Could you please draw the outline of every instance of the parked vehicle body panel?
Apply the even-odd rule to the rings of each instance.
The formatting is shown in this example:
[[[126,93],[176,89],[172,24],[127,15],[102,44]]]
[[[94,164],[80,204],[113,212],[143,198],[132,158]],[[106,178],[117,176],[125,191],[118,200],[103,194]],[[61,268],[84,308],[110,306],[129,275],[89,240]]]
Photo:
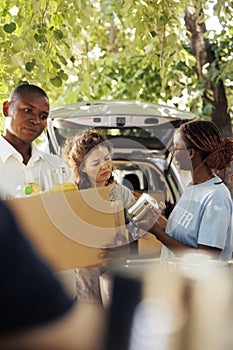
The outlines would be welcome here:
[[[194,119],[195,115],[191,113],[178,110],[167,106],[137,101],[91,101],[75,103],[55,108],[51,110],[48,121],[47,135],[48,139],[50,152],[61,155],[61,148],[66,138],[88,128],[96,128],[104,131],[113,144],[114,152],[113,156],[114,172],[117,180],[133,190],[140,193],[145,192],[152,194],[156,199],[166,202],[166,215],[168,216],[183,190],[185,184],[176,167],[174,162],[170,162],[170,155],[169,148],[172,144],[173,136],[175,129],[181,125],[181,123]]]

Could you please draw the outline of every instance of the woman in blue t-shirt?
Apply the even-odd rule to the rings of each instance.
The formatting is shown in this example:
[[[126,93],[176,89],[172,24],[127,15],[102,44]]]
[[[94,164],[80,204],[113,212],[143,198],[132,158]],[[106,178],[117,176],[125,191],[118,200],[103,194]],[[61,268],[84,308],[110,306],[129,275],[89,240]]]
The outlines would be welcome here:
[[[233,211],[232,201],[230,192],[220,177],[217,176],[217,172],[221,172],[225,178],[233,158],[233,138],[223,138],[215,124],[209,121],[194,121],[192,122],[184,123],[175,134],[174,139],[174,146],[172,152],[175,157],[175,161],[180,169],[192,172],[192,182],[187,187],[177,203],[168,220],[161,216],[157,222],[149,229],[163,245],[161,256],[163,258],[169,258],[175,255],[180,257],[187,253],[204,253],[210,255],[212,258],[226,261],[231,258],[233,249],[233,225],[232,223]]]

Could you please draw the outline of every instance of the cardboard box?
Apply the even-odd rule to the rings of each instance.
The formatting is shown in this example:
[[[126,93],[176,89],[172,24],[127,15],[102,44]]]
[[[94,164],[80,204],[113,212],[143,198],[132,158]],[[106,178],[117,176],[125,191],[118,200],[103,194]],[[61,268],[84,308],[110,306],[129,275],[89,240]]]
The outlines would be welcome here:
[[[122,202],[111,202],[109,199],[109,190],[107,186],[102,188],[67,192],[47,193],[26,197],[18,198],[7,200],[7,204],[11,207],[17,218],[22,228],[34,247],[39,253],[56,271],[79,267],[98,266],[100,263],[99,254],[101,251],[101,247],[114,245],[115,238],[117,233],[123,234],[127,239],[127,232],[124,225],[124,214]]]

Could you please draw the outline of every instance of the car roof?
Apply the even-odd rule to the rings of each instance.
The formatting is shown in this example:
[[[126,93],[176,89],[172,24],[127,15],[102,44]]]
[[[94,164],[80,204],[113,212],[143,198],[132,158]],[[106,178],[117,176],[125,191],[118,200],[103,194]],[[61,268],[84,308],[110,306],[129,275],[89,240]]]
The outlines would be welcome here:
[[[98,100],[92,101],[74,103],[52,108],[49,115],[49,128],[52,122],[53,127],[61,131],[62,138],[62,131],[72,130],[76,132],[86,128],[96,128],[103,129],[114,144],[114,148],[129,149],[147,148],[150,151],[156,151],[164,154],[171,143],[174,131],[183,122],[193,120],[196,116],[195,114],[177,109],[166,105],[152,103],[139,101],[119,100]]]
[[[139,101],[119,100],[103,101],[98,101],[80,102],[69,104],[52,108],[49,115],[51,119],[61,118],[63,119],[67,119],[79,117],[98,116],[106,116],[109,118],[112,116],[134,116],[147,117],[149,116],[154,117],[165,118],[165,120],[169,120],[171,117],[171,120],[177,119],[182,120],[191,120],[196,117],[193,113],[181,110],[165,105],[158,104]],[[142,125],[144,124],[142,121]]]

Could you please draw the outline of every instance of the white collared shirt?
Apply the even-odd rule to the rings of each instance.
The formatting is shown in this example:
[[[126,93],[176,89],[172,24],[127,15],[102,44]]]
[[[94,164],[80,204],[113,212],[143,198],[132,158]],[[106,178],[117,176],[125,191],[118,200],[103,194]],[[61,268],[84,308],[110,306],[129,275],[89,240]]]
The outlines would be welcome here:
[[[67,174],[67,180],[72,182],[71,174],[68,168],[65,163],[60,157],[40,151],[35,144],[32,144],[32,154],[30,159],[26,166],[24,163],[22,155],[7,141],[1,136],[0,139],[0,172],[1,176],[0,183],[0,197],[4,199],[15,196],[16,190],[18,185],[23,186],[25,183],[32,182],[38,183],[41,187],[42,185],[40,177],[40,173],[43,169],[65,167]]]
[[[40,151],[35,144],[32,144],[32,155],[27,165],[24,164],[22,155],[7,141],[1,136],[0,137],[0,195],[1,199],[6,199],[15,195],[16,191],[18,185],[23,185],[26,183],[31,181],[37,183],[41,186],[40,173],[43,169],[65,167],[67,174],[67,181],[72,182],[71,174],[65,163],[60,157]],[[60,279],[68,293],[74,298],[76,297],[76,280],[75,271],[74,269],[68,270],[57,273],[57,277]]]

